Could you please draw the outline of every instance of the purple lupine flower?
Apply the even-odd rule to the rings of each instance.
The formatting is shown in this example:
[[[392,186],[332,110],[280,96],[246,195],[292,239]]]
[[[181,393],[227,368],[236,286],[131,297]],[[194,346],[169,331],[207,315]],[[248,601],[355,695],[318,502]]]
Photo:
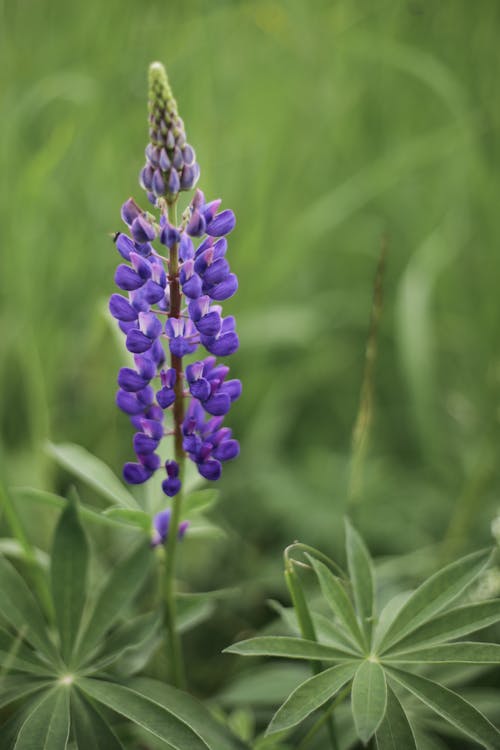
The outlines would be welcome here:
[[[150,67],[150,137],[140,181],[159,215],[153,216],[130,197],[123,205],[120,214],[127,228],[113,237],[120,259],[114,280],[121,293],[111,294],[109,309],[125,336],[126,349],[133,355],[133,365],[122,367],[118,374],[117,405],[129,418],[136,431],[132,441],[137,460],[124,464],[123,477],[130,484],[141,484],[161,469],[165,472],[161,487],[166,497],[175,497],[181,489],[183,460],[186,456],[195,462],[201,476],[212,482],[220,477],[223,463],[237,457],[240,446],[222,420],[241,393],[241,381],[228,378],[230,367],[215,360],[235,352],[239,345],[234,316],[223,317],[221,302],[236,293],[238,283],[227,259],[227,236],[236,225],[233,211],[221,209],[221,199],[206,202],[203,192],[196,190],[179,224],[174,208],[179,191],[192,189],[200,176],[193,149],[186,141],[184,129],[162,65],[155,63]],[[170,509],[155,516],[153,545],[165,543],[170,522]],[[175,458],[162,463],[158,450],[166,435],[174,436]],[[165,413],[172,411],[173,429],[165,430]],[[183,358],[197,352],[199,357],[185,367]],[[187,525],[185,521],[179,528],[179,536],[184,535]]]

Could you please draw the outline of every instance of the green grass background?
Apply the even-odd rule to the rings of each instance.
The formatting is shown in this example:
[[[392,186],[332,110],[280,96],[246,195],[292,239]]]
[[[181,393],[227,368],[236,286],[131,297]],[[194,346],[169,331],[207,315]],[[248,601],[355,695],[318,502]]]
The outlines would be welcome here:
[[[0,302],[1,472],[6,485],[28,484],[65,493],[71,480],[57,469],[43,450],[45,440],[80,442],[118,472],[131,455],[131,428],[114,405],[116,374],[123,355],[107,319],[106,306],[118,257],[108,234],[120,228],[119,207],[129,195],[142,196],[136,181],[146,143],[146,70],[152,60],[164,61],[202,171],[201,186],[209,198],[220,196],[237,213],[238,225],[230,240],[229,260],[240,279],[240,292],[224,308],[237,316],[242,348],[232,359],[233,373],[244,381],[244,394],[227,419],[242,442],[242,457],[223,472],[221,504],[214,517],[229,529],[226,542],[186,543],[188,572],[197,585],[213,587],[246,578],[254,611],[279,584],[281,547],[297,538],[341,556],[341,519],[348,505],[351,437],[358,409],[376,263],[384,235],[389,249],[374,387],[374,418],[359,501],[349,509],[376,555],[400,554],[446,542],[443,554],[457,554],[490,541],[490,525],[499,505],[499,196],[500,63],[497,51],[500,5],[494,0],[293,0],[149,2],[4,0],[0,5],[1,138],[0,143]],[[19,508],[31,538],[41,546],[53,517],[30,507]],[[100,503],[89,491],[81,490],[88,502]]]

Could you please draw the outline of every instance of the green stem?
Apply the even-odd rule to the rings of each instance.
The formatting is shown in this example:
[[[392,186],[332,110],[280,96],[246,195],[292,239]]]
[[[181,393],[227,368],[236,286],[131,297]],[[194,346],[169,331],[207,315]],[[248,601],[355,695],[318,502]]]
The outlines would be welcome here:
[[[293,561],[289,558],[285,556],[286,564],[284,576],[287,585],[297,617],[302,637],[310,640],[317,641],[316,632],[304,594],[303,590],[296,572],[293,566]],[[338,746],[333,715],[329,714],[326,720],[332,750],[338,750]],[[322,663],[317,661],[311,661],[311,668],[314,674],[319,674],[323,669]]]
[[[176,687],[183,688],[186,684],[184,664],[180,639],[177,627],[176,601],[174,587],[176,558],[179,526],[181,518],[182,498],[182,491],[172,499],[172,507],[166,546],[165,567],[163,582],[163,594],[165,606],[165,618],[167,629],[167,648],[171,678],[173,683]],[[184,414],[182,359],[171,354],[171,366],[176,372],[175,392],[176,396],[173,408],[174,432],[175,458],[179,466],[180,476],[182,482],[185,455],[182,445],[182,426]],[[169,317],[179,318],[181,309],[181,293],[179,279],[179,268],[178,243],[170,249],[169,258],[169,270],[168,279],[170,290],[170,306]],[[177,226],[177,216],[176,203],[168,203],[168,219],[171,224]]]

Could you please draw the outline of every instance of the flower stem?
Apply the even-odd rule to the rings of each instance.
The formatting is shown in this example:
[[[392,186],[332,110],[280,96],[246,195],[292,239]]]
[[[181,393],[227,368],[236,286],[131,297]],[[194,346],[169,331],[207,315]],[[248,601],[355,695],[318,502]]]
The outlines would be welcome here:
[[[174,586],[176,557],[179,525],[181,517],[182,491],[172,498],[172,508],[166,545],[165,566],[163,585],[163,592],[165,607],[165,618],[167,629],[167,648],[171,680],[176,687],[183,688],[186,683],[184,664],[179,634],[177,628],[177,618]],[[185,456],[182,444],[182,425],[184,417],[184,398],[183,391],[182,358],[171,354],[171,366],[176,372],[175,394],[176,396],[173,408],[175,459],[179,466],[179,474],[182,482]],[[178,245],[177,243],[170,249],[169,258],[169,274],[168,279],[170,290],[170,306],[169,317],[179,318],[181,313],[181,293],[179,279],[179,268]],[[177,208],[175,203],[168,203],[168,219],[173,225],[177,225]]]
[[[302,637],[313,641],[317,640],[315,628],[309,610],[299,578],[293,566],[293,560],[285,555],[285,578],[297,617]],[[334,721],[334,718],[330,713],[325,720],[326,722],[332,750],[338,750],[338,745]],[[323,669],[321,662],[311,661],[311,668],[314,674],[319,674]]]

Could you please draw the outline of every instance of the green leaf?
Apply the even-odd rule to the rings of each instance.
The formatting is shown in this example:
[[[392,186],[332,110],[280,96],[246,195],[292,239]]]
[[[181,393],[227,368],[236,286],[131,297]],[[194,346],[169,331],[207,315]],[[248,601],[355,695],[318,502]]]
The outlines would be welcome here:
[[[22,641],[20,635],[13,636],[7,631],[0,627],[0,664],[5,672],[12,670],[16,670],[42,676],[54,676],[54,668],[38,658],[38,655]]]
[[[66,663],[72,653],[80,624],[86,599],[87,585],[87,574],[89,554],[88,542],[79,521],[76,503],[70,501],[63,512],[56,528],[52,550],[51,561],[51,588],[57,627],[60,635],[62,656]]]
[[[208,510],[214,506],[217,502],[220,494],[218,490],[210,489],[204,489],[202,490],[195,491],[183,498],[183,508],[182,510],[183,516],[188,516]]]
[[[322,644],[305,639],[283,636],[265,636],[244,640],[230,646],[223,651],[227,653],[232,653],[241,655],[287,657],[291,658],[332,661],[350,661],[358,657],[356,653]]]
[[[358,668],[354,677],[351,696],[352,711],[357,734],[365,745],[377,729],[382,721],[385,714],[387,701],[387,686],[384,671],[378,662],[365,660]]]
[[[126,558],[116,565],[108,579],[102,588],[95,602],[86,627],[83,631],[77,647],[77,653],[80,661],[92,652],[106,632],[117,620],[137,593],[143,583],[150,568],[152,555],[149,545],[142,541],[140,545]]]
[[[27,640],[36,648],[43,652],[52,661],[58,661],[58,655],[48,635],[45,621],[37,602],[29,590],[23,579],[13,566],[4,558],[0,557],[0,610],[4,618]]]
[[[190,695],[162,682],[147,678],[140,677],[132,679],[127,683],[130,688],[168,710],[173,712],[176,716],[190,726],[202,739],[211,750],[243,750],[243,744],[229,733],[227,729],[216,720],[203,704]]]
[[[397,682],[404,687],[432,710],[458,729],[490,750],[498,750],[500,746],[500,733],[481,712],[457,694],[441,685],[425,678],[390,668],[385,671]]]
[[[372,560],[364,542],[359,534],[346,519],[345,523],[347,560],[349,576],[352,583],[356,609],[368,641],[370,643],[374,613],[374,574]]]
[[[52,689],[48,694],[43,696],[31,711],[22,725],[13,750],[65,750],[68,741],[70,727],[69,690],[65,687]]]
[[[346,629],[352,642],[362,650],[366,648],[365,638],[360,629],[353,606],[338,578],[333,575],[325,565],[312,557],[308,555],[307,556],[317,575],[323,595],[334,614]]]
[[[350,652],[352,651],[352,642],[341,629],[338,623],[334,623],[327,617],[323,614],[311,611],[310,613],[318,641],[341,649],[345,649]],[[284,623],[291,632],[300,636],[301,631],[296,613],[294,607],[285,607],[279,602],[275,600],[268,600],[269,604],[276,613],[280,616]]]
[[[86,483],[102,496],[114,504],[134,510],[141,509],[134,497],[127,490],[108,466],[81,446],[69,443],[56,445],[49,443],[47,449],[50,456],[55,459],[57,463]]]
[[[173,711],[133,687],[92,679],[81,678],[77,681],[79,686],[87,695],[142,727],[159,739],[168,743],[177,750],[207,750],[208,746],[186,721],[182,720],[175,715]]]
[[[194,595],[192,597],[188,595],[182,595],[177,597],[177,629],[179,633],[183,633],[195,627],[209,618],[213,613],[215,609],[215,602],[214,597]]]
[[[471,642],[458,642],[450,644],[439,644],[425,648],[415,649],[404,652],[391,652],[384,655],[383,660],[388,663],[398,662],[403,663],[447,663],[445,662],[480,664],[500,664],[500,645],[491,643]]]
[[[46,680],[35,680],[31,677],[20,675],[14,675],[10,676],[4,676],[0,677],[0,709],[12,702],[42,689],[45,689],[52,684]]]
[[[53,493],[29,487],[16,487],[11,490],[16,496],[28,501],[54,508],[63,509],[67,506],[67,499]],[[104,513],[98,512],[80,502],[79,507],[79,512],[82,519],[90,521],[99,525],[116,526],[123,526],[123,521],[117,519],[111,518]]]
[[[416,647],[422,645],[427,645],[457,638],[486,627],[500,621],[500,600],[496,599],[457,607],[437,616],[417,629],[397,643],[397,651]]]
[[[379,647],[382,653],[418,627],[429,620],[450,603],[468,587],[487,565],[491,554],[490,549],[472,554],[457,561],[439,571],[423,583],[409,598],[400,610],[389,627]]]
[[[387,697],[387,706],[385,716],[376,732],[376,738],[377,750],[417,750],[417,744],[410,724],[407,716],[401,704],[392,689],[388,686]]]
[[[17,540],[9,537],[0,538],[0,555],[15,559],[21,560],[30,564],[33,562],[33,557],[37,564],[43,569],[48,569],[49,557],[44,551],[34,547],[32,549],[32,553],[27,551],[25,547]]]
[[[121,625],[109,636],[105,640],[102,648],[91,662],[92,671],[97,671],[111,664],[130,650],[141,649],[143,643],[153,637],[154,633],[159,631],[162,623],[162,617],[156,612],[144,614],[125,622]]]
[[[119,522],[125,525],[133,526],[149,534],[151,533],[152,527],[152,519],[150,515],[144,511],[140,510],[132,510],[124,508],[118,508],[110,508],[104,511],[103,515]]]
[[[350,663],[332,667],[308,679],[297,687],[286,700],[273,717],[266,733],[267,735],[287,730],[297,725],[336,694],[345,684],[351,680],[357,670],[357,664]]]
[[[72,727],[76,741],[78,750],[123,750],[123,746],[109,725],[90,703],[81,696],[74,690],[71,697]]]

